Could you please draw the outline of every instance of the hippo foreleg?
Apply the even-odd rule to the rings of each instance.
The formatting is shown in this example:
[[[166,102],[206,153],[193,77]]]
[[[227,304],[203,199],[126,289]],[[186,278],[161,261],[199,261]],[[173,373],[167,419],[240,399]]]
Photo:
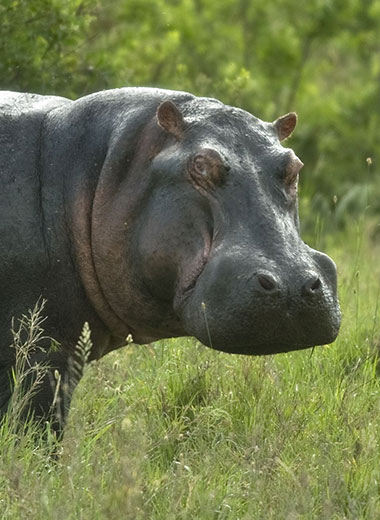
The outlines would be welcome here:
[[[14,377],[12,367],[0,371],[0,421],[7,411],[11,418],[13,413],[17,422],[18,418],[23,421],[30,419],[42,425],[48,422],[52,431],[61,439],[66,421],[74,389],[78,384],[83,373],[83,365],[79,359],[75,359],[59,352],[51,352],[37,351],[29,356],[23,371]]]

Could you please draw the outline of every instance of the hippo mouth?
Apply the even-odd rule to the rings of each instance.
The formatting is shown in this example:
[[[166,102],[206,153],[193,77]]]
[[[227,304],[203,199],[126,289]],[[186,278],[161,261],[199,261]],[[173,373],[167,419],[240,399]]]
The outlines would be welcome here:
[[[205,248],[202,253],[197,262],[194,262],[191,269],[185,272],[180,282],[177,287],[175,294],[173,305],[175,311],[177,315],[179,314],[181,309],[186,305],[186,303],[191,297],[196,287],[197,283],[203,272],[207,264],[211,248]]]
[[[333,327],[329,335],[320,334],[320,338],[316,337],[312,339],[301,333],[297,335],[303,339],[293,340],[289,336],[289,331],[285,331],[280,326],[276,333],[267,341],[256,342],[254,336],[247,343],[237,342],[233,337],[229,338],[227,342],[224,340],[213,339],[211,332],[208,336],[208,341],[202,336],[201,342],[216,350],[227,353],[231,353],[243,355],[267,355],[290,352],[298,350],[303,350],[320,346],[326,346],[335,340],[339,331],[339,327]],[[284,342],[284,336],[287,338]]]
[[[312,315],[305,315],[298,308],[290,317],[288,313],[279,313],[276,320],[269,318],[264,310],[258,311],[258,317],[255,311],[249,314],[240,309],[233,311],[226,302],[220,304],[226,307],[226,313],[219,307],[219,312],[212,312],[205,302],[200,302],[195,293],[196,288],[187,293],[179,312],[186,331],[190,335],[194,336],[204,344],[216,350],[228,353],[247,355],[262,355],[282,353],[330,344],[335,340],[339,332],[340,318],[340,312],[327,309],[322,314],[320,325],[316,325]]]
[[[176,288],[173,303],[173,307],[175,312],[178,316],[182,309],[186,304],[186,302],[190,299],[203,272],[207,264],[211,254],[213,242],[211,237],[211,233],[203,232],[204,246],[196,256],[188,268],[183,269]]]

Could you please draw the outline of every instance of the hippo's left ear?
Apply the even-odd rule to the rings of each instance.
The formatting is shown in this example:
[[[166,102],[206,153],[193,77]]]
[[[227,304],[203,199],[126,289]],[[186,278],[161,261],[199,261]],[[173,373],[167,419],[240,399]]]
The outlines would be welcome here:
[[[185,125],[183,117],[181,113],[175,104],[171,101],[167,100],[160,104],[157,110],[157,120],[159,125],[165,130],[175,136],[178,141],[182,137]]]
[[[297,123],[297,117],[296,113],[292,112],[280,117],[273,122],[275,128],[278,135],[280,142],[290,136],[294,129]]]

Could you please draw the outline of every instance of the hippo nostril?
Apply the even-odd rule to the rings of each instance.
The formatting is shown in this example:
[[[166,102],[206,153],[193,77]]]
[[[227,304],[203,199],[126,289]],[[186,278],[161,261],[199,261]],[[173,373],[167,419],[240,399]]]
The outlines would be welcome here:
[[[312,284],[311,283],[310,290],[315,291],[319,289],[320,288],[322,284],[320,278],[316,278]]]
[[[272,291],[276,289],[277,285],[275,280],[272,276],[268,274],[258,273],[257,275],[257,279],[261,287],[262,288],[267,291]]]
[[[322,283],[320,279],[317,275],[314,275],[309,278],[304,284],[302,288],[302,295],[304,296],[313,295],[318,293],[322,286]]]

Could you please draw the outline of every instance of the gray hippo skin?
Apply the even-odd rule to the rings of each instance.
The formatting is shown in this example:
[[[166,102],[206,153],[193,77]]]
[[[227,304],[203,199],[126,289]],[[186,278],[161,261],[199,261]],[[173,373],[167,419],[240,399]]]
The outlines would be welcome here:
[[[72,102],[63,98],[4,92],[0,96],[0,409],[5,413],[11,393],[10,376],[15,354],[10,333],[12,316],[19,317],[41,297],[47,299],[45,332],[61,344],[56,352],[38,350],[30,354],[30,365],[43,360],[51,366],[51,377],[46,377],[31,405],[36,418],[49,418],[57,431],[62,428],[71,396],[64,396],[59,414],[51,409],[55,389],[52,374],[56,369],[67,380],[69,360],[85,320],[90,324],[94,346],[90,357],[94,360],[123,345],[129,333],[137,344],[165,338],[191,335],[212,348],[232,353],[260,355],[288,351],[329,343],[336,338],[341,320],[336,291],[336,268],[330,257],[307,246],[300,238],[297,209],[297,182],[302,163],[292,151],[279,143],[293,132],[297,118],[292,112],[269,124],[238,108],[229,107],[214,99],[198,98],[188,93],[148,88],[125,88],[97,93]]]

